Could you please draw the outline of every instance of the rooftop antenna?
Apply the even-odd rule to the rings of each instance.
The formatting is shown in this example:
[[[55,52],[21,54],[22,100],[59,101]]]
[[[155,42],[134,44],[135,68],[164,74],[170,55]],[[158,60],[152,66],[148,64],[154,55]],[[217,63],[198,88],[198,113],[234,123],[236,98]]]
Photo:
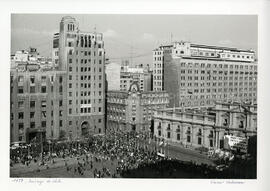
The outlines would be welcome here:
[[[130,48],[131,48],[130,51],[130,63],[132,67],[133,65],[133,45],[131,45]]]
[[[96,23],[94,26],[94,33],[96,33]]]

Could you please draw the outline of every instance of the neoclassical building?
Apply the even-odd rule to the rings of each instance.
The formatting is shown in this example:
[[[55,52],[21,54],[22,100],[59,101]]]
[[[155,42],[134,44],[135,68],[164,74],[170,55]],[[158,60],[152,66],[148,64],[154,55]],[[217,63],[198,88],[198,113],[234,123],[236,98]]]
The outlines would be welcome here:
[[[257,105],[251,105],[235,103],[217,103],[214,107],[195,109],[190,109],[170,108],[156,111],[154,117],[154,135],[157,137],[158,141],[163,141],[171,145],[191,147],[202,147],[218,149],[224,149],[224,135],[232,135],[238,137],[249,138],[249,137],[257,134]]]
[[[150,132],[151,122],[152,118],[155,110],[160,109],[165,109],[169,102],[169,97],[167,93],[162,91],[156,92],[151,91],[147,92],[140,91],[140,88],[137,82],[135,82],[130,86],[129,91],[108,91],[107,96],[107,131],[108,133],[112,131],[116,132],[119,131],[125,132],[127,131],[146,132]]]

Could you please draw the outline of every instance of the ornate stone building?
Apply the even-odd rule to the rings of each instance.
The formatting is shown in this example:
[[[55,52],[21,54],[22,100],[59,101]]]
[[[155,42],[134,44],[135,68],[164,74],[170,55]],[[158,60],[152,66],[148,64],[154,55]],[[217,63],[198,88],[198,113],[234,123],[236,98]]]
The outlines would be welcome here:
[[[157,137],[158,141],[164,141],[169,144],[178,146],[195,147],[204,147],[218,149],[224,148],[224,136],[227,135],[235,135],[234,136],[247,138],[257,134],[257,105],[253,105],[234,103],[217,103],[214,107],[195,109],[170,108],[162,110],[156,111],[154,117],[154,135]]]
[[[165,109],[169,102],[169,98],[167,93],[162,91],[158,92],[144,92],[140,91],[140,87],[139,87],[138,83],[134,83],[130,86],[129,91],[108,91],[107,98],[107,122],[108,120],[107,128],[107,132],[114,131],[123,131],[150,132],[151,122],[155,110],[160,109]]]

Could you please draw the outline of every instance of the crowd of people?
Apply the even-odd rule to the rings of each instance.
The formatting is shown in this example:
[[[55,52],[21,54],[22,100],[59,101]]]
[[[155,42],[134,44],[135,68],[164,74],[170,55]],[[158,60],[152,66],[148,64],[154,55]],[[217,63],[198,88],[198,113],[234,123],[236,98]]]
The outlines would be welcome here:
[[[120,177],[122,172],[125,171],[138,168],[139,165],[143,163],[154,163],[162,159],[157,155],[155,151],[151,150],[144,145],[139,143],[138,133],[112,133],[112,134],[100,136],[93,136],[83,141],[71,143],[65,142],[55,143],[49,146],[44,143],[41,155],[38,144],[23,147],[19,147],[10,151],[10,164],[12,168],[14,164],[19,163],[28,166],[32,164],[38,164],[39,168],[37,169],[38,173],[43,166],[47,169],[53,167],[55,163],[59,163],[60,160],[64,161],[64,165],[68,173],[75,173],[83,176],[87,172],[92,172],[92,176],[96,178],[109,177]],[[97,165],[101,168],[96,168]]]
[[[71,142],[61,142],[50,144],[44,144],[42,150],[38,149],[41,145],[30,145],[16,148],[11,150],[10,154],[11,168],[17,164],[23,165],[27,168],[31,169],[30,167],[36,166],[38,168],[32,168],[38,173],[45,169],[64,168],[66,172],[65,175],[72,177],[83,177],[104,178],[108,177],[112,178],[123,177],[147,177],[152,178],[159,177],[198,178],[202,177],[206,178],[210,178],[222,176],[222,173],[218,172],[213,166],[205,165],[199,165],[191,161],[190,162],[186,162],[159,156],[154,148],[149,144],[144,144],[138,133],[132,132],[130,133],[113,133],[106,135],[89,137],[83,141]],[[232,173],[237,174],[237,172],[230,172],[228,171],[226,176],[231,176]]]

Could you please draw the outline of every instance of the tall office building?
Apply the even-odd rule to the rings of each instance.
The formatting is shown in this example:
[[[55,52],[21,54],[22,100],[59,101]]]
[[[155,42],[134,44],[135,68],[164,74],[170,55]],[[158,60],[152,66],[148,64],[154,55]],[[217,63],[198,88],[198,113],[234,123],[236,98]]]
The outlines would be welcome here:
[[[53,60],[55,64],[55,68],[62,71],[66,71],[67,75],[66,93],[67,105],[67,130],[71,139],[84,137],[91,133],[92,134],[96,134],[103,133],[105,121],[104,122],[105,108],[105,53],[102,33],[80,31],[78,22],[74,18],[67,16],[62,18],[60,25],[60,31],[54,35],[53,42]]]
[[[230,101],[245,102],[251,102],[256,103],[257,99],[257,62],[255,58],[255,52],[252,50],[246,50],[234,48],[203,45],[190,43],[190,42],[174,42],[173,45],[161,46],[153,51],[153,91],[167,91],[170,95],[170,106],[190,107],[207,106],[212,105],[217,101],[226,102]]]

